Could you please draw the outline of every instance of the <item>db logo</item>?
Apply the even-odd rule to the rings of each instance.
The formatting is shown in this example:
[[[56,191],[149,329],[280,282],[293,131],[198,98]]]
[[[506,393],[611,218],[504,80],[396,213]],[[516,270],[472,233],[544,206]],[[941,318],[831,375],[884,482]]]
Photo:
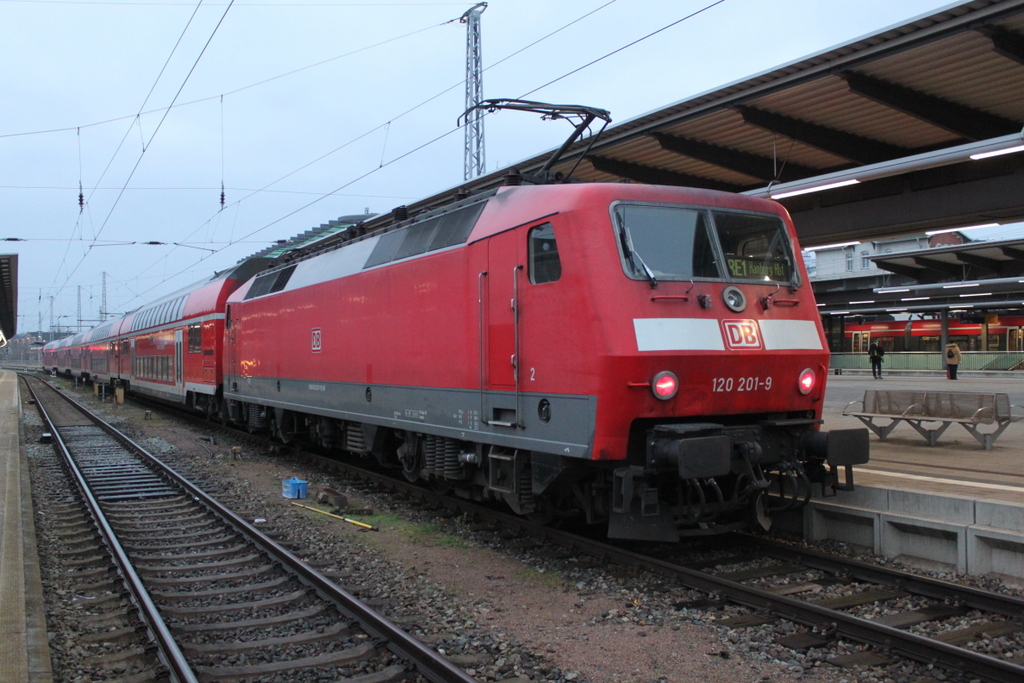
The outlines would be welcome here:
[[[762,345],[759,335],[757,323],[753,320],[722,320],[724,336],[728,349],[761,349]]]
[[[322,337],[321,328],[314,328],[312,331],[311,344],[312,352],[317,353],[321,351]]]

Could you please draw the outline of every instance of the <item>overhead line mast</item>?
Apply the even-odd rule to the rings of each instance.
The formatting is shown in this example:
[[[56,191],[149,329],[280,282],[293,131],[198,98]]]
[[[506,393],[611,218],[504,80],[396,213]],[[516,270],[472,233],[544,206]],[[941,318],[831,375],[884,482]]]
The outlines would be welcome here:
[[[459,22],[467,24],[466,78],[465,111],[470,112],[466,119],[465,130],[464,171],[464,181],[483,175],[486,171],[484,137],[484,111],[475,108],[482,100],[482,52],[480,16],[487,7],[487,2],[480,2],[463,14]]]

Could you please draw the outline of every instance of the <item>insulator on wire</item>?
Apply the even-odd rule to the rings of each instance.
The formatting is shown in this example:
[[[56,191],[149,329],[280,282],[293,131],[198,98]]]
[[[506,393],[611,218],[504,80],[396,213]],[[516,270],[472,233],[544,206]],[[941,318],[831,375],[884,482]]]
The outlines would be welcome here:
[[[222,209],[224,208],[225,204],[226,194],[225,196],[224,186],[222,182],[222,185],[220,197],[220,204]]]
[[[80,191],[78,197],[78,201],[80,208],[80,214],[84,209],[84,195],[81,184],[80,182]]]

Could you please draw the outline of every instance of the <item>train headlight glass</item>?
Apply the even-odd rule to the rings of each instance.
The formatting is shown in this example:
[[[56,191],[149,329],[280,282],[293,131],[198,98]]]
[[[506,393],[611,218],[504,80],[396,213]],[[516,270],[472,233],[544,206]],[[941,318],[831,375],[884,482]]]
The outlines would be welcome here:
[[[816,377],[814,371],[809,368],[805,368],[800,374],[798,380],[798,388],[801,394],[806,395],[812,391],[816,382]]]
[[[734,286],[728,286],[723,292],[723,297],[725,305],[732,311],[738,313],[742,312],[745,308],[746,304],[746,299],[741,290]]]
[[[662,371],[655,375],[652,381],[652,390],[656,398],[663,400],[668,400],[674,397],[678,391],[679,385],[678,379],[676,375],[669,371]]]

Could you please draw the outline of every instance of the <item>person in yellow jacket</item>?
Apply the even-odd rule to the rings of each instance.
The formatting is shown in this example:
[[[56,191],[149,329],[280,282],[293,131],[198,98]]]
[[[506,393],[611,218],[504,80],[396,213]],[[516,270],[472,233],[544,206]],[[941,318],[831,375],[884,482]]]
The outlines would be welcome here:
[[[945,360],[948,369],[947,374],[949,379],[956,380],[958,367],[962,359],[962,354],[959,346],[955,343],[948,343],[945,348]]]

